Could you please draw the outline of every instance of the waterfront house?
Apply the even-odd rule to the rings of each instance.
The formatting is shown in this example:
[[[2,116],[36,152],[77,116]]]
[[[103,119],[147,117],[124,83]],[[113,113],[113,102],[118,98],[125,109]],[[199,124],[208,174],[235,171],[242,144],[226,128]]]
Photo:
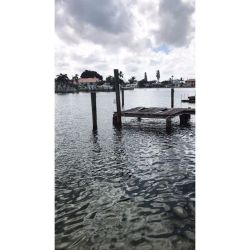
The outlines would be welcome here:
[[[78,83],[81,87],[85,87],[88,90],[95,90],[97,86],[100,82],[101,81],[97,78],[96,77],[92,78],[80,78],[78,79]]]
[[[114,90],[114,87],[108,82],[106,82],[100,86],[97,87],[99,91],[100,90],[109,91]]]
[[[195,87],[195,79],[189,79],[185,81],[185,87]]]

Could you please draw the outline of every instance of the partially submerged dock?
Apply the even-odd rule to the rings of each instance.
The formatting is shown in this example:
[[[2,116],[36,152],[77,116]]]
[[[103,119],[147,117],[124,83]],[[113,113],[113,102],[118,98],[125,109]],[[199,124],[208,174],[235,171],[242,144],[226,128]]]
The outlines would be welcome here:
[[[126,110],[124,110],[120,112],[121,117],[135,117],[139,119],[139,120],[143,118],[160,119],[165,119],[166,121],[166,129],[172,128],[171,127],[171,121],[174,117],[179,116],[180,121],[180,125],[185,125],[189,122],[191,115],[195,115],[195,109],[191,108],[174,108],[154,107],[147,108],[145,107],[135,107],[137,108],[133,108]],[[118,117],[118,113],[114,111],[113,118],[113,125],[118,126],[120,125],[117,122],[119,118]]]
[[[171,128],[171,120],[175,117],[179,116],[180,121],[180,125],[187,125],[190,119],[192,117],[190,116],[195,114],[195,108],[174,108],[174,88],[171,89],[171,108],[163,107],[137,107],[125,110],[121,110],[120,90],[122,95],[122,107],[124,107],[124,89],[122,88],[120,89],[119,73],[118,69],[114,69],[115,88],[116,96],[116,105],[117,111],[113,113],[113,125],[116,127],[122,127],[122,117],[137,117],[139,121],[143,118],[160,119],[166,119],[166,128],[167,130]],[[96,93],[94,90],[91,94],[92,119],[93,121],[93,131],[97,130],[97,118],[96,97]],[[188,99],[194,99],[193,97]]]

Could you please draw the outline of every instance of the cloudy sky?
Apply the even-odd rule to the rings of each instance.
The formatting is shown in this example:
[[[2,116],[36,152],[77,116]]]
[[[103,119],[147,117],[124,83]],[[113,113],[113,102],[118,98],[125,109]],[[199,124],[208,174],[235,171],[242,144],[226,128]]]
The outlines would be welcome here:
[[[138,80],[142,79],[146,71],[149,80],[155,80],[156,70],[160,70],[162,80],[168,79],[172,74],[176,78],[182,77],[187,78],[194,77],[194,47],[195,23],[194,19],[195,9],[195,0],[55,0],[55,74],[66,73],[70,76],[77,74],[81,74],[85,69],[94,70],[106,77],[113,74],[113,69],[116,68],[123,71],[125,80],[133,76]]]

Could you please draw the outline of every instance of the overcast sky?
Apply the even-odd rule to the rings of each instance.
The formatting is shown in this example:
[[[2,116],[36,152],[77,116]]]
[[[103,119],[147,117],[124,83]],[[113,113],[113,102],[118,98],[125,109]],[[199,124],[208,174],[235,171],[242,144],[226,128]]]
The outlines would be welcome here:
[[[142,80],[146,71],[149,80],[156,80],[156,70],[160,70],[162,80],[168,79],[172,74],[176,78],[182,77],[186,79],[194,76],[194,19],[195,5],[194,0],[55,0],[55,28],[56,32],[55,45],[55,74],[67,73],[70,77],[75,74],[80,74],[87,69],[96,71],[105,77],[109,75],[113,75],[113,69],[116,68],[123,71],[125,80],[134,75],[137,80]]]

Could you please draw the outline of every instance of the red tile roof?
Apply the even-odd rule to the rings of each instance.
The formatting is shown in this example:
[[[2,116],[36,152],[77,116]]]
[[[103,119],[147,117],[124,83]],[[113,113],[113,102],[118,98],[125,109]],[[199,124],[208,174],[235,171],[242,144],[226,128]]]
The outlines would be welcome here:
[[[98,78],[80,78],[78,81],[79,85],[81,83],[87,83],[85,84],[92,83],[96,83],[100,81]]]

